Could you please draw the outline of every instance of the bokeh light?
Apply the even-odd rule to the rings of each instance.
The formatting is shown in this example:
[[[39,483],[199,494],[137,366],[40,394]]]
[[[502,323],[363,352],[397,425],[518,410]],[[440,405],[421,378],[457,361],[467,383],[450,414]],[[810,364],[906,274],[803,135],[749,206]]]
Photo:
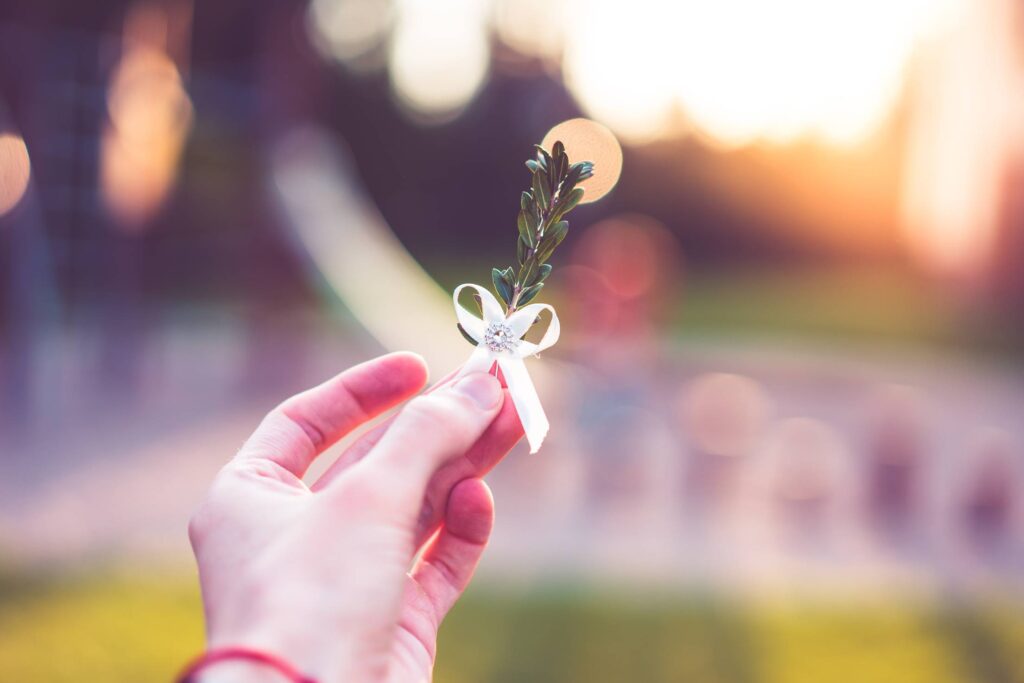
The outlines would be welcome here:
[[[664,15],[675,3],[639,2],[619,3],[598,1],[570,4],[570,15],[574,17],[574,28],[566,37],[563,69],[567,85],[589,115],[606,123],[627,140],[637,142],[651,140],[666,132],[670,122],[676,96],[664,81],[667,53],[676,40],[665,41],[664,31],[670,22]]]
[[[389,0],[312,0],[307,17],[311,36],[314,43],[322,53],[340,61],[357,70],[365,70],[383,65],[383,61],[371,58],[385,42],[395,21],[395,4]]]
[[[583,228],[577,235],[569,264],[561,268],[558,278],[567,286],[566,303],[559,308],[568,342],[600,347],[606,352],[619,345],[630,355],[636,354],[643,340],[650,340],[677,301],[681,255],[677,239],[662,223],[644,214],[620,214]]]
[[[774,488],[777,496],[786,501],[806,501],[827,498],[837,484],[838,469],[845,455],[845,448],[841,437],[829,424],[810,418],[791,418],[782,421],[772,429],[765,441],[764,451],[761,455],[771,463],[775,473]]]
[[[27,148],[24,141],[20,136],[10,133],[0,133],[0,217],[9,212],[17,205],[26,192],[31,174],[31,164]]]
[[[1006,178],[1007,166],[1012,166],[1024,148],[1024,90],[1016,86],[1024,80],[1024,67],[1020,47],[1021,4],[998,1],[984,4],[964,3],[945,35],[942,49],[927,53],[925,76],[910,95],[910,120],[904,156],[902,210],[905,233],[910,251],[929,269],[946,274],[962,275],[979,272],[990,261],[997,242],[1001,214],[1005,211],[1004,190],[1015,182]]]
[[[576,118],[561,123],[553,127],[543,138],[542,145],[549,150],[556,141],[562,141],[571,162],[588,160],[594,162],[594,175],[580,184],[586,191],[581,203],[594,202],[608,194],[616,185],[622,172],[623,156],[621,147],[615,136],[606,126],[584,118]]]
[[[107,105],[111,125],[105,129],[101,143],[101,190],[104,201],[121,229],[132,231],[139,229],[165,201],[176,179],[181,152],[192,121],[192,104],[183,84],[178,67],[166,52],[167,16],[155,6],[139,5],[126,17],[123,55],[111,78],[107,96]]]
[[[903,84],[904,72],[922,33],[947,3],[924,0],[782,0],[771,3],[742,0],[709,3],[692,0],[669,3],[647,0],[628,2],[587,0],[572,7],[579,24],[567,38],[565,70],[567,82],[587,111],[630,139],[647,140],[680,128],[680,111],[702,133],[724,146],[742,145],[758,139],[786,141],[808,133],[835,143],[852,144],[869,136],[890,113]]]
[[[771,411],[770,403],[762,387],[752,379],[738,375],[723,373],[709,373],[697,377],[682,390],[679,406],[683,422],[689,435],[701,450],[710,454],[734,457],[749,454],[762,435]]]
[[[673,284],[677,277],[679,250],[674,236],[657,220],[641,214],[623,214],[606,219],[586,228],[573,251],[573,263],[587,267],[600,275],[611,295],[619,299],[632,300],[646,295],[659,294],[655,290]],[[662,297],[672,292],[661,292]]]
[[[399,242],[353,178],[344,151],[327,132],[314,126],[292,130],[277,143],[271,158],[274,184],[297,237],[318,267],[327,283],[343,300],[356,318],[386,348],[397,350],[414,349],[429,360],[431,367],[453,368],[464,360],[464,349],[455,343],[458,334],[445,320],[451,305],[450,294],[439,287]]]
[[[392,39],[389,61],[391,83],[399,102],[420,121],[443,122],[458,114],[481,88],[489,69],[490,49],[485,28],[484,5],[474,0],[407,0],[401,4],[401,11]]]
[[[498,37],[505,44],[526,55],[554,59],[559,56],[564,38],[565,30],[572,18],[564,14],[565,0],[493,0],[492,21]]]

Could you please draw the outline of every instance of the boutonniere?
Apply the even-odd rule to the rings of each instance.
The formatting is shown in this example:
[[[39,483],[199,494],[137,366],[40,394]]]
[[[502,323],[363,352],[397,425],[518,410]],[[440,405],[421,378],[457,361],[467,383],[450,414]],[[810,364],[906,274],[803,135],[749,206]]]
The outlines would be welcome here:
[[[474,372],[488,372],[496,364],[501,370],[533,454],[539,449],[549,429],[549,423],[524,362],[525,358],[536,355],[555,344],[560,334],[559,320],[553,306],[533,302],[553,269],[548,260],[567,235],[569,226],[564,217],[583,199],[584,188],[576,186],[593,175],[594,164],[588,161],[571,163],[561,142],[555,142],[550,152],[538,145],[535,158],[525,162],[531,174],[530,188],[522,192],[518,217],[518,237],[515,264],[504,269],[493,268],[492,282],[497,298],[485,288],[475,284],[462,284],[454,290],[453,299],[460,332],[476,348],[457,376]],[[551,315],[549,326],[538,343],[529,342],[522,338],[546,309]],[[480,309],[479,317],[459,304],[459,294],[467,288],[473,290]]]

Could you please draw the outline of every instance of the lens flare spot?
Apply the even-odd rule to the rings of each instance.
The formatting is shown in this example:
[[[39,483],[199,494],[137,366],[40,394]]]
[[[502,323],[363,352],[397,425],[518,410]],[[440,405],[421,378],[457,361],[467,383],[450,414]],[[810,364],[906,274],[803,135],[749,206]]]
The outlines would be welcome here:
[[[959,0],[778,0],[721,0],[717,2],[645,0],[570,0],[568,11],[575,26],[565,37],[564,70],[567,86],[587,113],[606,123],[630,142],[644,142],[690,130],[721,147],[732,148],[763,140],[784,143],[809,135],[836,146],[853,146],[865,140],[887,121],[899,101],[915,51]]]
[[[25,194],[31,173],[31,166],[27,148],[21,136],[3,132],[0,136],[0,216],[4,215],[16,206]]]
[[[383,66],[383,60],[378,61],[379,48],[384,45],[395,21],[396,12],[393,3],[387,0],[312,0],[309,7],[308,26],[314,45],[326,56],[333,58],[358,71],[370,71],[379,66]]]
[[[751,453],[765,428],[772,409],[769,398],[761,385],[752,379],[743,376],[723,373],[708,373],[698,377],[682,390],[680,406],[681,416],[690,437],[699,448],[708,453],[724,456],[741,456]]]
[[[571,162],[588,160],[595,163],[594,176],[579,185],[586,190],[581,203],[589,203],[601,199],[615,187],[621,175],[623,162],[622,149],[615,135],[605,126],[585,118],[577,118],[560,123],[551,129],[544,137],[542,145],[549,150],[556,141],[562,141]]]
[[[407,2],[391,40],[389,68],[392,87],[399,102],[413,116],[425,123],[443,123],[456,117],[482,87],[488,72],[490,61],[490,49],[482,18],[474,10],[475,4],[459,0],[446,0],[437,3]]]

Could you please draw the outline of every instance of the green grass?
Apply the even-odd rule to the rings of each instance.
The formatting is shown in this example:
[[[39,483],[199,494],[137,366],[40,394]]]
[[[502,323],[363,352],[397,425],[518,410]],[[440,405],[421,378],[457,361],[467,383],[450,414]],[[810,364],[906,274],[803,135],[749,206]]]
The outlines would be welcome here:
[[[787,268],[775,266],[760,268],[703,269],[686,272],[677,289],[668,292],[672,331],[678,339],[795,340],[833,344],[849,344],[959,352],[1016,361],[1024,354],[1022,331],[1013,327],[1011,317],[985,306],[983,298],[967,296],[959,286],[930,280],[908,270],[889,267],[840,266]],[[461,282],[480,280],[484,271],[470,272],[463,266],[438,266],[430,271],[448,289]],[[543,297],[558,306],[566,305],[562,300],[566,295],[556,267]]]
[[[43,683],[78,683],[95,681],[109,683],[139,683],[151,681],[169,681],[184,662],[202,648],[201,606],[197,591],[190,582],[178,578],[161,580],[127,575],[66,579],[6,579],[0,586],[0,681]]]
[[[1006,318],[974,301],[958,300],[957,290],[899,271],[881,269],[871,270],[845,268],[825,270],[789,270],[717,272],[692,273],[676,306],[675,329],[681,335],[778,336],[826,341],[924,347],[1002,356],[1018,356],[1022,348],[1020,332],[1013,329]]]
[[[747,605],[694,596],[630,599],[624,594],[594,589],[586,591],[533,590],[514,595],[478,586],[457,606],[442,630],[436,678],[439,683],[654,682],[733,683],[1024,683],[1024,613],[1008,605],[963,607],[880,603],[851,606]],[[189,579],[119,574],[77,579],[4,580],[0,585],[0,680],[39,683],[95,681],[132,683],[170,680],[179,666],[202,646],[198,593]]]

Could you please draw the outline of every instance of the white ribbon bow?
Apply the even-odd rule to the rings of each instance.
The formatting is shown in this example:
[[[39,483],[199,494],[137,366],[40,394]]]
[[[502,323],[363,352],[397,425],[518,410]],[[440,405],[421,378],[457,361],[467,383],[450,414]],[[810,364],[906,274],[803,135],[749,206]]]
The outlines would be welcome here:
[[[457,374],[456,379],[472,372],[488,372],[496,361],[501,370],[530,446],[530,453],[537,453],[549,429],[549,423],[523,360],[526,356],[537,354],[555,344],[560,336],[559,320],[553,307],[546,304],[528,304],[506,317],[503,307],[492,294],[484,288],[473,284],[463,284],[455,289],[453,296],[457,318],[463,329],[478,344],[468,360]],[[544,309],[550,311],[552,316],[551,322],[542,339],[536,344],[521,339]],[[476,291],[482,302],[483,320],[467,310],[458,302],[459,294],[467,287]]]

